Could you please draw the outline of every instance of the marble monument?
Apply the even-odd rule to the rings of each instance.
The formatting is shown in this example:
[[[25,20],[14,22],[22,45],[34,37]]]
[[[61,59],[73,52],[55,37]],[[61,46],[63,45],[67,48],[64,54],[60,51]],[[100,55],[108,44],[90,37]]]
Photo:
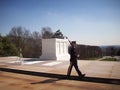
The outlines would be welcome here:
[[[70,59],[70,56],[68,52],[68,46],[69,44],[67,39],[62,39],[52,38],[50,39],[42,39],[42,57],[41,55],[40,59],[47,60],[59,60],[57,61],[61,60],[65,61]]]

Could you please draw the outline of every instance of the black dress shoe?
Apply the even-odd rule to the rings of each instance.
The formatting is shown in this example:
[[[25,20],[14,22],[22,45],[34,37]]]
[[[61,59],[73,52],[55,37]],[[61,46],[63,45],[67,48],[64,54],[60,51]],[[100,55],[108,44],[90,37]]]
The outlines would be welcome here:
[[[71,77],[68,75],[67,74],[66,79],[69,79]]]
[[[82,74],[78,76],[81,78],[85,77],[85,75],[87,74]]]

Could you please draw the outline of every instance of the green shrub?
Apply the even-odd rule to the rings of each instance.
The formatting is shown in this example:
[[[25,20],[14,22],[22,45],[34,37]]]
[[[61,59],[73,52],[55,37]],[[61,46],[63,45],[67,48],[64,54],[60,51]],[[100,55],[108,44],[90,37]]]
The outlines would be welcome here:
[[[18,54],[18,52],[15,46],[12,42],[10,42],[9,38],[5,37],[1,37],[0,40],[0,56],[14,56]]]

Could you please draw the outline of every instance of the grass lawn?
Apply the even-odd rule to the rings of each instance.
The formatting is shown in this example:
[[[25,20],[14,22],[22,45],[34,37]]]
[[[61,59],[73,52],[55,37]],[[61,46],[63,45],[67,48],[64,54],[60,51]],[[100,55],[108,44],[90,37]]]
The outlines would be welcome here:
[[[101,61],[119,61],[115,58],[104,58],[106,59],[102,59]]]
[[[84,60],[96,60],[102,58],[100,57],[96,57],[92,58],[87,58]]]

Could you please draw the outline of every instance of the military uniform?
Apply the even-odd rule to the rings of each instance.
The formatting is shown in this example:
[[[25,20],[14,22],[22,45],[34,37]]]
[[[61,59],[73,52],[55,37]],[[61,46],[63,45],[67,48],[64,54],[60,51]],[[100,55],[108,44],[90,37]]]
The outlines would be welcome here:
[[[70,55],[70,64],[68,68],[67,75],[68,76],[70,76],[72,69],[73,65],[74,66],[79,76],[85,76],[85,74],[82,74],[78,67],[77,61],[77,57],[78,53],[77,52],[76,45],[72,45],[71,43],[71,47],[69,51]],[[75,44],[77,43],[75,42],[71,42]]]

